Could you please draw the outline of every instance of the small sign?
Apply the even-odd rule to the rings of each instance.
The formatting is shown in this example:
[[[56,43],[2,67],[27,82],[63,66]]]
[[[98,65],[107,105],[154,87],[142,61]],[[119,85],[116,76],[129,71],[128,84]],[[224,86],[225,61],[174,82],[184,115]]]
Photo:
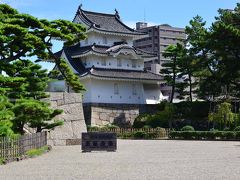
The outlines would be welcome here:
[[[88,132],[86,133],[82,133],[82,152],[100,151],[116,151],[117,147],[117,137],[116,133],[108,132]]]

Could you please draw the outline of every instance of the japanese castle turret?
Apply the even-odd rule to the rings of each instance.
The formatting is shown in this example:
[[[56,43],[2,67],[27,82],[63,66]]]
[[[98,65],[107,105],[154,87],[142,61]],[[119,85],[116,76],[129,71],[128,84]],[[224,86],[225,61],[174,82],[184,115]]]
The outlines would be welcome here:
[[[83,94],[83,103],[86,105],[94,105],[100,107],[109,107],[112,111],[115,115],[107,115],[107,117],[100,117],[103,110],[99,110],[98,114],[93,115],[94,109],[86,110],[87,114],[91,114],[90,123],[88,124],[96,124],[100,125],[104,124],[111,123],[116,119],[116,116],[120,116],[121,110],[117,107],[122,107],[122,111],[125,112],[124,108],[147,104],[156,104],[164,99],[160,89],[160,84],[164,82],[161,76],[144,70],[144,61],[150,61],[156,58],[156,54],[149,53],[133,47],[133,40],[148,36],[144,33],[138,32],[124,24],[121,20],[119,14],[116,9],[114,14],[107,14],[87,11],[83,10],[80,5],[73,22],[83,24],[87,29],[87,39],[83,40],[77,45],[69,47],[64,47],[58,54],[67,61],[75,73],[79,75],[81,82],[85,86],[86,90]],[[125,115],[125,121],[127,117],[132,115]],[[136,116],[140,112],[135,112]],[[117,110],[115,114],[114,108]],[[132,116],[129,121],[132,121]]]

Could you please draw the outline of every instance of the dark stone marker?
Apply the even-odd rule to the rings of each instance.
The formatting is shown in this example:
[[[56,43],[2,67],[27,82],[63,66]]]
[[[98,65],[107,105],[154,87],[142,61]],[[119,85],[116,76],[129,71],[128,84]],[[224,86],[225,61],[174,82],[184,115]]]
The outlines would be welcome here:
[[[100,151],[116,151],[117,147],[117,137],[116,133],[108,132],[88,132],[86,133],[82,133],[82,152]]]

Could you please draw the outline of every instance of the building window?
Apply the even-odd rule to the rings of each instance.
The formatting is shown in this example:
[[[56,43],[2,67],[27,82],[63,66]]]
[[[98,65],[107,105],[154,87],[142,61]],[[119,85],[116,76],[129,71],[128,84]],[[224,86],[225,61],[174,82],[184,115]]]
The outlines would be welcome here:
[[[105,66],[106,66],[106,59],[102,59],[101,63],[102,61],[102,64],[100,65]]]
[[[107,37],[103,37],[103,44],[107,44]]]
[[[119,88],[117,83],[115,83],[114,86],[114,94],[119,94]]]
[[[132,60],[132,68],[136,68],[136,61],[134,60]]]
[[[122,62],[121,59],[117,59],[117,66],[120,67],[122,66]]]
[[[133,95],[137,95],[137,93],[136,84],[132,84],[132,93]]]

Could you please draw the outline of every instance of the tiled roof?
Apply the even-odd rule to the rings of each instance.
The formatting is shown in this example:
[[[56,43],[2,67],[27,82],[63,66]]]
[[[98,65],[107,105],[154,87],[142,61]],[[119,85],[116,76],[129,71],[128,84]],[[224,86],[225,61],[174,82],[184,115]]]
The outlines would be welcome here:
[[[97,77],[104,78],[121,79],[125,79],[142,80],[147,80],[162,81],[163,79],[163,77],[159,75],[152,73],[148,71],[137,71],[127,70],[113,69],[93,68],[95,67],[92,68],[87,70],[87,74],[86,71],[82,74],[82,78],[83,77],[87,75],[91,75]]]
[[[82,47],[80,47],[80,45],[73,46],[67,47],[64,48],[64,51],[68,53],[71,57],[78,56],[85,54],[89,53],[87,52],[92,52],[100,54],[107,55],[117,53],[121,50],[123,49],[127,49],[132,50],[138,55],[144,58],[149,58],[156,57],[157,55],[153,53],[144,51],[130,46],[126,44],[120,44],[122,45],[111,46],[93,45]]]
[[[90,27],[91,27],[98,30],[103,31],[116,33],[120,33],[138,35],[146,35],[146,33],[140,32],[137,31],[129,27],[123,23],[120,19],[119,15],[117,11],[116,12],[115,14],[109,14],[93,12],[82,10],[80,6],[79,8],[76,15],[79,15],[79,18]]]
[[[73,68],[77,71],[80,76],[83,77],[87,75],[90,75],[96,77],[103,78],[122,79],[143,80],[150,80],[159,81],[163,80],[162,76],[146,71],[132,70],[112,69],[96,68],[94,67],[86,69],[82,63],[81,59],[72,58],[73,55],[76,55],[80,53],[85,53],[94,50],[102,53],[106,53],[106,50],[110,48],[109,47],[103,46],[95,46],[95,48],[92,47],[94,46],[81,47],[79,45],[68,47],[66,47],[62,48],[64,49],[54,54],[57,55],[61,55],[63,50],[67,57],[69,62]]]

